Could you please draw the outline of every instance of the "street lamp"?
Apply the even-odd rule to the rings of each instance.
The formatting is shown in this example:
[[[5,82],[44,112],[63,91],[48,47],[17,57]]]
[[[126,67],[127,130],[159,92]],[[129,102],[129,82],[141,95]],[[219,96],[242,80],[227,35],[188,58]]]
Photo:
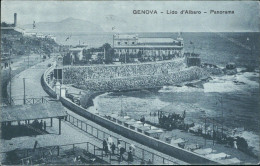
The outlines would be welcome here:
[[[217,100],[220,102],[221,106],[221,121],[222,129],[221,127],[222,139],[223,137],[223,100],[221,96],[221,98]]]
[[[23,78],[23,82],[24,92],[24,100],[23,98],[24,102],[24,106],[26,103],[26,98],[25,85],[25,78]]]
[[[12,75],[11,71],[12,73],[11,65],[11,61],[10,63],[12,54],[11,52],[11,48],[9,51],[9,74],[10,84],[10,88],[9,86],[10,90],[10,96],[9,95],[10,99],[9,97],[10,103],[11,106],[12,104],[12,96],[11,98],[12,94],[11,93],[12,93],[11,89],[12,83],[11,85],[12,81],[12,78],[11,73]]]

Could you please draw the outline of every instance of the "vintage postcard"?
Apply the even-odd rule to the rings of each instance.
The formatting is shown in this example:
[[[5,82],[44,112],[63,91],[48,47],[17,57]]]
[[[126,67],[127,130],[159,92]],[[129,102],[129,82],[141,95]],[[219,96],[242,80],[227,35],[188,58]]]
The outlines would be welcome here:
[[[260,153],[259,136],[260,123],[259,84],[260,31],[260,3],[256,1],[13,1],[3,0],[1,4],[1,62],[0,161],[1,165],[140,165],[175,165],[198,164],[202,165],[229,164],[259,164]]]

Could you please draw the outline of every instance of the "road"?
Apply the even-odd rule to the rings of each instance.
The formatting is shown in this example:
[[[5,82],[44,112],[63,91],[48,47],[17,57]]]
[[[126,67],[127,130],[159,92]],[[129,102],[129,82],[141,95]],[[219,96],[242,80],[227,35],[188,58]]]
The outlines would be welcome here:
[[[42,59],[38,56],[40,55],[33,54],[31,56],[30,54],[29,64],[28,61],[28,56],[19,56],[12,59],[11,70],[11,77],[13,77],[21,72],[25,70],[29,67],[42,61]],[[7,85],[10,80],[10,69],[9,67],[5,68],[3,67],[1,70],[1,98],[5,100],[10,92],[9,86],[7,89]],[[4,66],[4,62],[2,62],[1,65]]]

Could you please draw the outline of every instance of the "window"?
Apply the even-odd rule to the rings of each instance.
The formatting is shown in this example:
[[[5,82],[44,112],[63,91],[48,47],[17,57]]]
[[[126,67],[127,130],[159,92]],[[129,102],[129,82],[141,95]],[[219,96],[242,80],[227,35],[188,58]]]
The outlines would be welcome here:
[[[135,44],[135,42],[132,42],[132,44]]]
[[[120,42],[117,42],[118,45],[120,45]]]
[[[127,42],[124,43],[127,44]]]

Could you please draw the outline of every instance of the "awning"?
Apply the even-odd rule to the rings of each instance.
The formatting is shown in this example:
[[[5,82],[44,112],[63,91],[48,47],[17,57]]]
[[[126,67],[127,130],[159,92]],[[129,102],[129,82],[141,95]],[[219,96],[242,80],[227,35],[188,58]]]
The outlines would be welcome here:
[[[133,119],[130,120],[126,122],[124,122],[130,125],[136,124],[136,121]]]
[[[221,159],[226,157],[230,157],[231,156],[225,153],[221,152],[222,153],[213,154],[209,154],[204,157],[215,160]]]
[[[67,115],[64,109],[64,108],[61,103],[53,102],[49,102],[47,103],[36,104],[26,105],[18,105],[1,107],[1,117],[0,122],[8,122],[17,121],[28,120],[39,119],[52,118],[68,116]]]
[[[200,149],[193,151],[196,153],[201,155],[205,155],[209,154],[213,152],[217,152],[211,148],[206,148],[204,149]]]
[[[150,129],[150,127],[144,126],[139,126],[141,127],[136,127],[139,129],[143,131],[151,130]]]
[[[186,142],[181,138],[179,138],[175,140],[173,139],[171,140],[171,144],[176,144]]]
[[[226,159],[220,161],[222,165],[223,164],[225,165],[232,164],[240,164],[241,161],[237,158],[235,157],[236,158]]]
[[[145,131],[150,134],[154,134],[157,133],[155,134],[163,133],[163,130],[159,129],[157,130],[153,130]]]

